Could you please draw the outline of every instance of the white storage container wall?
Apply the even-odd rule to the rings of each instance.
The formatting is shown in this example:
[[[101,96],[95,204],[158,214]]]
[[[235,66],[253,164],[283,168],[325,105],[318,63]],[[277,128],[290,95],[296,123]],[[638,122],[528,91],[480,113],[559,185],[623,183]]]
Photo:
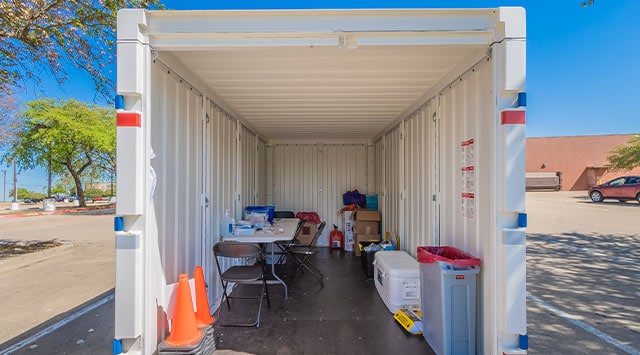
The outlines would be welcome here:
[[[239,218],[245,205],[268,204],[295,211],[317,211],[328,224],[340,224],[336,211],[342,207],[341,193],[351,189],[379,194],[384,230],[399,234],[402,249],[414,256],[419,245],[452,245],[482,259],[478,299],[478,353],[491,354],[515,349],[520,334],[526,334],[524,228],[517,225],[518,213],[524,212],[524,115],[517,103],[518,93],[524,91],[525,67],[524,11],[518,7],[482,10],[223,11],[162,12],[124,9],[118,17],[118,90],[125,102],[118,114],[118,215],[124,218],[124,231],[117,233],[116,263],[116,339],[124,339],[126,349],[151,353],[166,334],[173,286],[181,272],[192,274],[195,265],[203,265],[214,309],[221,298],[211,251],[218,238],[218,221],[227,207]],[[327,72],[308,72],[303,63],[311,59]],[[327,246],[327,234],[319,241]],[[333,82],[326,78],[335,71]]]

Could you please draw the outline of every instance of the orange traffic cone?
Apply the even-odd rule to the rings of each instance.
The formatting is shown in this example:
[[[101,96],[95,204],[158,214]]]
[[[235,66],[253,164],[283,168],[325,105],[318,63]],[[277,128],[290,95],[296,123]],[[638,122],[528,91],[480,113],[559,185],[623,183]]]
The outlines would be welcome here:
[[[188,274],[181,274],[179,278],[175,303],[174,314],[170,334],[166,341],[170,346],[184,346],[195,343],[203,336],[202,332],[198,329],[191,296]]]
[[[196,266],[194,271],[194,275],[196,299],[196,319],[199,327],[202,327],[210,325],[214,322],[214,318],[211,316],[210,311],[206,289],[206,285],[204,279],[204,275],[202,266]]]

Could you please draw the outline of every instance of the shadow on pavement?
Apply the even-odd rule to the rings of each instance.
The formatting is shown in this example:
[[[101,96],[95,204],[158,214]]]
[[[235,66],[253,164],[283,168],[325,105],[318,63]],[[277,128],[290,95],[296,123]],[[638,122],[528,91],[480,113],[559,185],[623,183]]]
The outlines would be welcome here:
[[[31,354],[52,354],[56,353],[73,354],[112,354],[112,341],[114,333],[114,303],[113,299],[114,288],[96,297],[27,331],[0,345],[0,354],[22,353],[27,352]]]

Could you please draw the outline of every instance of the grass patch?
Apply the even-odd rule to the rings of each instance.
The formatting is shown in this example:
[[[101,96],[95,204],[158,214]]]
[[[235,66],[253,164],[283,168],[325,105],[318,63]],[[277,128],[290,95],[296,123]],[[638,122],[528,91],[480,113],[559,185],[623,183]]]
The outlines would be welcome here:
[[[56,240],[42,241],[20,241],[4,240],[0,240],[0,259],[8,258],[8,257],[26,254],[57,247],[64,244]]]

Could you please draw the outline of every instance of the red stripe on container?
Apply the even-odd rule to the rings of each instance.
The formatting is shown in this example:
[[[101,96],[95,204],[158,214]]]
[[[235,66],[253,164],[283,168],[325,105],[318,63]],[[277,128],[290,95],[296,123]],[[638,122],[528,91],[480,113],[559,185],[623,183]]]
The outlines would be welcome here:
[[[121,112],[117,114],[117,126],[120,127],[141,127],[141,113]]]
[[[501,123],[502,125],[509,124],[525,124],[526,119],[525,118],[526,116],[525,111],[521,110],[509,110],[505,111],[502,111],[501,116]]]

